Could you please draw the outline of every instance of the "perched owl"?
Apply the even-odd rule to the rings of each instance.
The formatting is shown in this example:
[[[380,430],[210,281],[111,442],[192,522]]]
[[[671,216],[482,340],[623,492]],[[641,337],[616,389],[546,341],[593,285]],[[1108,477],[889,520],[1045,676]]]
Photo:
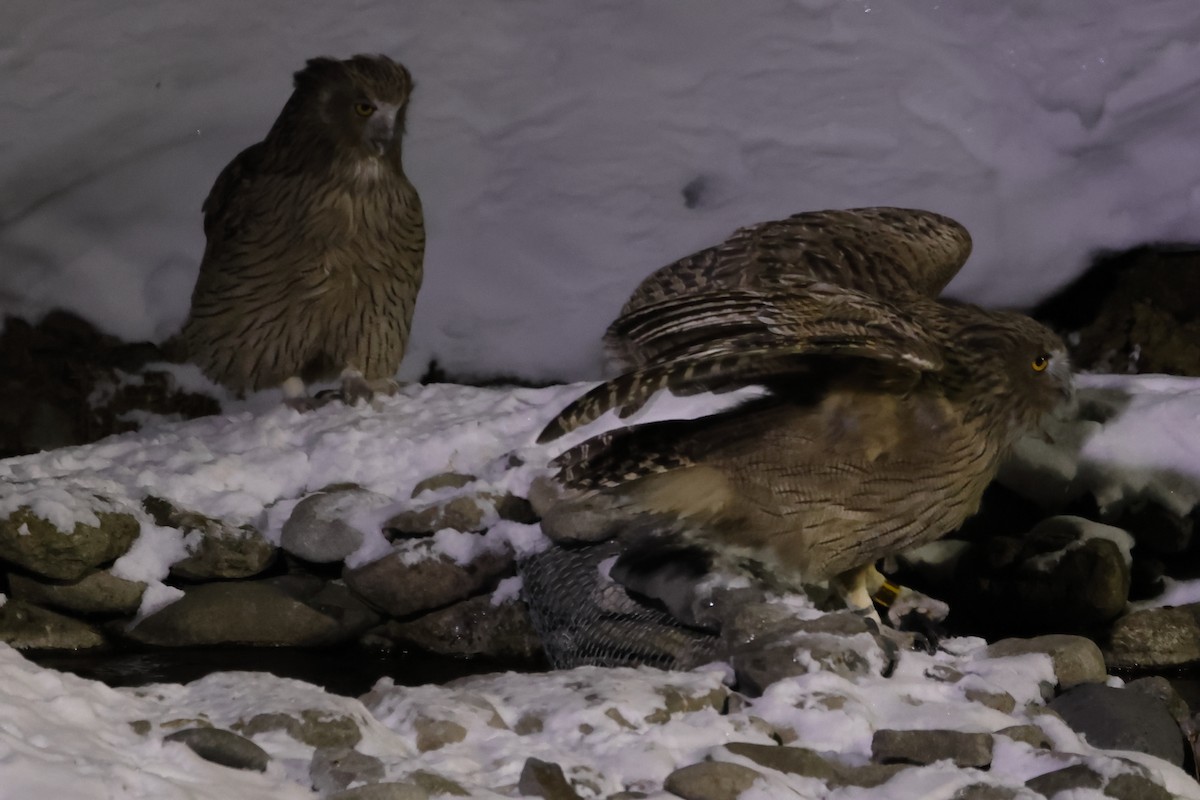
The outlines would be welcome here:
[[[349,59],[313,58],[294,77],[294,91],[264,140],[245,149],[221,171],[203,206],[207,244],[193,294],[190,314],[179,337],[184,354],[212,379],[238,393],[282,385],[289,399],[304,398],[304,382],[341,377],[344,397],[351,400],[395,387],[393,378],[403,357],[422,274],[424,231],[421,203],[401,164],[405,114],[413,84],[408,70],[385,56],[358,56]]]
[[[610,332],[609,342],[621,341],[635,368],[582,397],[547,427],[542,439],[550,439],[613,408],[634,408],[660,387],[679,392],[765,384],[769,395],[707,418],[646,424],[605,433],[570,449],[556,460],[557,478],[531,496],[553,538],[597,541],[626,531],[656,529],[678,540],[703,542],[722,553],[761,562],[802,582],[835,579],[856,606],[870,605],[863,580],[877,558],[942,537],[974,513],[1008,446],[1072,394],[1064,346],[1055,333],[1021,314],[991,311],[934,297],[966,258],[970,240],[958,224],[930,213],[891,208],[807,214],[739,231],[729,242],[661,269],[639,288]]]

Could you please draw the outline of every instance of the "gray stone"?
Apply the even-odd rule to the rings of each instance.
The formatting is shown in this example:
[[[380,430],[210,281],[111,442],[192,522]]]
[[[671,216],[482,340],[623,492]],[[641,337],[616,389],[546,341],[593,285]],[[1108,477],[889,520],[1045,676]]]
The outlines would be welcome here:
[[[118,578],[105,570],[91,573],[76,581],[67,583],[51,583],[14,573],[8,576],[9,588],[12,597],[42,606],[71,612],[95,614],[133,614],[139,607],[145,584]]]
[[[561,767],[557,764],[531,757],[526,760],[518,783],[518,790],[522,796],[540,797],[546,800],[582,800],[567,780]]]
[[[966,699],[980,704],[1006,714],[1010,714],[1016,709],[1016,700],[1009,694],[1003,691],[995,692],[984,691],[976,688],[968,688],[963,691]]]
[[[230,731],[208,727],[199,727],[180,730],[166,736],[164,741],[181,742],[205,760],[235,769],[265,771],[270,761],[270,756],[258,745],[246,738]]]
[[[431,796],[440,795],[448,795],[462,797],[470,796],[470,792],[455,781],[425,770],[419,770],[407,775],[408,781],[424,790]]]
[[[997,731],[996,735],[1004,736],[1015,741],[1024,743],[1038,749],[1050,749],[1052,744],[1045,732],[1038,725],[1028,724],[1021,724],[1008,727]]]
[[[1126,773],[1110,778],[1104,788],[1105,794],[1118,800],[1177,800],[1173,794],[1146,775],[1130,773]]]
[[[385,528],[395,531],[405,536],[425,536],[447,528],[465,532],[481,532],[489,528],[498,520],[503,519],[527,523],[537,518],[527,500],[512,495],[492,492],[479,492],[454,497],[419,508],[406,510],[395,515],[385,523]]]
[[[1121,800],[1172,800],[1173,795],[1144,774],[1141,768],[1130,764],[1130,772],[1109,778],[1086,764],[1077,764],[1035,777],[1026,782],[1027,787],[1047,797],[1052,797],[1059,793],[1077,789],[1101,790],[1104,795]]]
[[[200,534],[198,542],[189,551],[189,556],[171,565],[171,575],[191,580],[234,579],[250,577],[263,571],[275,559],[276,549],[252,525],[234,527],[220,520],[180,508],[161,498],[150,496],[143,500],[143,507],[159,526],[176,528],[186,535],[195,532]]]
[[[877,762],[886,764],[899,763],[905,764],[926,765],[939,761],[949,760],[959,767],[985,768],[992,762],[993,736],[988,733],[971,733],[952,730],[901,730],[881,729],[874,732],[872,743],[872,758]]]
[[[438,750],[451,744],[455,744],[465,740],[467,733],[467,729],[457,722],[420,716],[413,721],[412,726],[416,734],[416,745],[419,752],[428,752]]]
[[[418,785],[407,783],[388,782],[371,784],[341,791],[328,796],[326,800],[429,800],[430,794]]]
[[[1085,764],[1076,764],[1035,777],[1026,782],[1026,787],[1049,797],[1060,792],[1075,789],[1100,789],[1104,782],[1104,777]]]
[[[814,665],[847,678],[860,677],[880,671],[888,661],[877,624],[858,613],[849,611],[829,613],[812,620],[798,620],[783,607],[766,604],[747,604],[723,626],[722,635],[728,649],[728,659],[736,672],[741,689],[750,694],[760,694],[768,685],[784,678],[813,671]]]
[[[456,656],[487,656],[501,658],[532,658],[541,651],[541,643],[530,622],[524,603],[510,600],[494,606],[490,596],[480,594],[407,622],[390,621],[369,632],[365,640],[368,644],[389,646],[399,643],[415,645],[427,651]]]
[[[1017,789],[987,784],[973,784],[962,788],[952,796],[951,800],[1018,800],[1029,795]]]
[[[380,781],[384,777],[385,771],[381,760],[373,756],[366,755],[348,747],[318,747],[313,756],[309,771],[310,780],[314,789],[324,795],[343,790],[353,782],[374,783]]]
[[[258,581],[205,584],[189,588],[183,597],[146,618],[127,633],[134,641],[159,646],[185,646],[231,644],[309,646],[332,644],[345,637],[338,623],[268,583]]]
[[[356,514],[394,503],[392,498],[355,486],[344,486],[311,494],[298,503],[282,527],[281,546],[285,551],[299,558],[318,563],[329,563],[341,561],[360,547],[363,541],[363,532],[346,521]]]
[[[1132,750],[1151,754],[1182,767],[1184,759],[1184,743],[1180,729],[1165,703],[1152,695],[1095,684],[1084,684],[1067,691],[1049,703],[1048,708],[1058,713],[1071,728],[1084,736],[1092,746],[1107,749]]]
[[[474,475],[452,472],[446,472],[423,479],[415,485],[410,496],[414,499],[426,492],[435,492],[439,490],[448,488],[455,489],[463,487],[477,479]]]
[[[413,560],[410,553],[397,551],[356,569],[346,569],[343,574],[346,584],[369,603],[391,615],[401,617],[442,607],[476,594],[513,569],[514,561],[511,551],[505,547],[499,551],[484,551],[471,563],[460,564],[444,556],[431,556]]]
[[[886,764],[847,765],[806,748],[791,746],[779,746],[737,742],[724,746],[728,751],[769,769],[816,779],[827,783],[831,788],[848,786],[873,788],[889,781],[899,772],[904,770],[905,766]]]
[[[171,565],[171,575],[189,580],[239,579],[252,577],[261,573],[273,563],[277,554],[277,548],[265,539],[262,534],[250,526],[232,527],[221,524],[215,533],[206,533],[188,557]]]
[[[0,607],[0,641],[20,650],[26,649],[41,650],[80,650],[96,648],[106,645],[106,641],[101,633],[88,624],[16,599],[11,599]]]
[[[1140,668],[1153,669],[1182,666],[1200,662],[1200,603],[1170,608],[1152,608],[1135,611],[1117,619],[1110,629],[1109,640],[1105,653],[1109,666],[1114,669],[1131,669]]]
[[[990,645],[986,651],[987,657],[998,658],[1038,653],[1044,653],[1052,658],[1054,672],[1060,688],[1066,689],[1082,683],[1093,683],[1104,682],[1107,678],[1105,659],[1098,646],[1091,640],[1080,636],[1057,634],[1051,634],[1027,639],[1004,639]]]
[[[243,735],[250,736],[271,731],[281,731],[298,741],[317,748],[349,750],[360,742],[362,734],[358,723],[350,717],[313,709],[304,709],[298,716],[277,712],[259,714],[246,721],[235,723],[232,728]]]
[[[1169,556],[1184,553],[1192,542],[1194,524],[1191,517],[1182,515],[1175,511],[1147,501],[1143,501],[1122,509],[1119,518],[1113,522],[1131,533],[1136,541],[1139,549],[1143,548],[1160,555]]]
[[[664,789],[687,800],[734,800],[753,785],[755,781],[763,777],[762,773],[742,765],[725,762],[702,762],[680,768],[668,775],[664,783]]]
[[[98,527],[77,522],[71,532],[60,531],[49,522],[36,516],[26,507],[21,507],[0,522],[0,557],[39,575],[52,579],[70,581],[79,580],[100,565],[113,561],[127,551],[140,532],[140,523],[131,514],[102,511],[95,512],[99,522]]]
[[[358,637],[381,622],[382,616],[365,603],[340,580],[329,581],[308,573],[296,571],[286,575],[268,579],[262,582],[279,589],[288,595],[336,621],[341,629],[340,637],[348,639]]]
[[[1125,685],[1125,689],[1149,695],[1158,699],[1164,703],[1177,723],[1182,724],[1191,720],[1191,712],[1186,700],[1177,692],[1169,680],[1161,676],[1150,676],[1130,681]]]

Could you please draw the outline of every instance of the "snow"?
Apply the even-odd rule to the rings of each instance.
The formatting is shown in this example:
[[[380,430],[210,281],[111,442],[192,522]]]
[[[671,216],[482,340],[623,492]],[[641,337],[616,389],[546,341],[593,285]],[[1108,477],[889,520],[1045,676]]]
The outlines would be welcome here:
[[[61,305],[126,338],[163,339],[183,322],[203,245],[198,208],[222,165],[264,134],[290,90],[290,74],[314,55],[383,51],[407,63],[417,80],[405,155],[428,216],[426,275],[402,379],[420,375],[432,358],[452,373],[582,381],[600,376],[599,335],[636,283],[656,267],[723,238],[738,226],[803,210],[881,204],[924,207],[959,218],[973,233],[976,251],[949,293],[989,305],[1029,305],[1077,275],[1097,250],[1200,238],[1200,188],[1187,165],[1200,163],[1200,6],[1189,0],[1062,0],[1052,3],[831,0],[746,0],[740,3],[433,0],[352,3],[130,1],[91,8],[61,0],[8,0],[0,33],[0,183],[0,312],[34,316]],[[274,758],[265,774],[224,769],[162,739],[161,723],[201,716],[222,727],[259,712],[317,708],[354,717],[365,731],[360,751],[381,758],[392,779],[428,766],[487,798],[514,782],[526,755],[545,757],[593,778],[605,793],[657,785],[671,769],[721,751],[726,741],[766,741],[750,716],[788,723],[802,744],[865,757],[875,728],[936,727],[988,731],[1012,720],[961,695],[963,686],[1039,703],[1045,659],[979,659],[981,642],[959,639],[950,653],[905,655],[895,676],[851,681],[818,671],[776,684],[742,713],[692,712],[651,727],[642,719],[661,703],[651,686],[717,687],[722,669],[668,675],[648,670],[581,670],[539,676],[494,675],[453,687],[377,685],[367,704],[264,674],[218,673],[188,685],[119,690],[36,666],[0,644],[0,797],[309,798],[308,747],[276,733],[254,737]],[[280,406],[277,391],[226,404],[226,414],[181,424],[148,420],[145,430],[80,447],[0,461],[0,515],[24,505],[66,531],[103,509],[134,514],[142,534],[114,571],[149,583],[143,614],[178,596],[162,579],[188,545],[176,532],[154,525],[139,503],[149,493],[232,524],[253,523],[274,541],[295,502],[333,483],[353,482],[411,508],[416,483],[447,470],[476,476],[469,489],[523,494],[557,451],[615,422],[611,415],[552,447],[532,443],[540,427],[587,383],[533,390],[414,385],[369,407],[328,406],[302,415]],[[1045,474],[1115,505],[1147,496],[1186,511],[1200,498],[1200,380],[1083,376],[1080,391],[1106,412],[1060,447],[1031,445]],[[966,780],[1012,785],[1064,765],[1061,758],[1001,740],[989,773],[929,765],[874,789],[824,794],[836,800],[951,796]],[[420,754],[411,720],[436,711],[467,727],[464,742]],[[738,397],[659,399],[635,419],[704,414]],[[542,732],[522,736],[494,728],[466,695],[481,696],[510,727],[531,708],[545,712]],[[537,527],[499,522],[486,537],[528,553],[545,544]],[[1195,782],[1154,758],[1125,753],[1149,767],[1177,797],[1200,798]],[[1058,748],[1092,760],[1098,754],[1064,726],[1038,716]],[[817,786],[774,778],[743,797],[817,796]],[[425,546],[469,558],[466,539],[443,532]],[[958,686],[928,681],[925,672],[940,665],[969,676]],[[377,534],[352,557],[364,561],[391,550]],[[183,385],[212,389],[193,367],[174,370]],[[1174,602],[1200,597],[1195,583],[1171,586]],[[847,699],[839,710],[816,702],[831,692]],[[496,589],[496,601],[520,590],[513,580]],[[627,731],[592,696],[607,697]],[[129,725],[142,719],[155,725],[147,737]]]
[[[655,689],[664,679],[680,686],[718,686],[728,671],[719,665],[691,673],[598,669],[539,675],[492,675],[449,686],[401,687],[384,678],[362,702],[327,695],[315,687],[262,674],[217,673],[192,684],[119,691],[31,665],[9,648],[0,646],[0,787],[14,797],[61,790],[63,797],[101,796],[96,787],[121,787],[122,797],[305,797],[311,748],[276,732],[253,737],[275,758],[265,776],[223,771],[154,736],[137,737],[127,723],[200,717],[224,727],[259,713],[308,707],[351,715],[367,728],[361,751],[381,758],[393,780],[423,767],[460,782],[480,798],[504,796],[494,787],[514,785],[526,756],[544,758],[602,787],[600,796],[629,787],[653,787],[674,769],[705,757],[735,758],[719,747],[730,741],[770,741],[750,723],[751,715],[795,732],[797,744],[854,758],[869,758],[872,733],[880,728],[994,731],[1015,724],[1013,717],[969,700],[965,690],[1010,693],[1020,708],[1040,705],[1042,685],[1053,680],[1048,657],[982,658],[982,639],[955,639],[935,656],[905,652],[893,676],[847,679],[819,669],[772,685],[742,713],[695,712],[655,726],[640,722],[661,700]],[[394,501],[386,510],[414,508],[453,492],[411,494],[419,481],[450,470],[475,476],[460,492],[525,490],[561,447],[616,423],[610,414],[562,443],[536,445],[536,434],[567,400],[588,389],[590,383],[531,390],[447,385],[409,386],[396,396],[349,408],[335,403],[302,415],[279,404],[268,392],[245,401],[263,408],[179,423],[167,421],[89,445],[0,461],[4,514],[23,503],[38,508],[47,494],[60,507],[71,497],[81,518],[102,488],[106,506],[134,514],[142,523],[141,537],[113,570],[150,583],[143,615],[173,600],[179,592],[161,582],[172,562],[187,555],[186,541],[177,531],[159,527],[140,508],[140,498],[151,493],[195,511],[231,522],[279,527],[286,515],[270,513],[347,476]],[[1200,483],[1200,439],[1176,434],[1200,415],[1200,378],[1082,376],[1080,402],[1096,404],[1118,392],[1125,398],[1103,422],[1089,422],[1073,473],[1099,479],[1093,490],[1157,493],[1155,454],[1169,451],[1173,468]],[[876,788],[821,795],[802,780],[771,776],[766,796],[787,789],[847,800],[902,796],[948,797],[965,782],[1017,783],[1066,764],[1025,747],[1004,745],[987,774],[930,765]],[[499,521],[484,538],[444,530],[426,539],[390,545],[378,536],[376,557],[394,548],[414,558],[440,553],[460,561],[506,542],[521,553],[546,545],[538,526]],[[464,741],[435,751],[418,753],[414,720],[422,714],[456,722],[468,730]],[[641,419],[699,413],[731,403],[729,395],[655,398]],[[1200,798],[1200,787],[1166,764],[1143,756],[1143,762],[1180,797]],[[542,715],[542,731],[522,735],[487,724],[494,712],[511,728],[525,713]],[[1059,749],[1091,759],[1098,754],[1065,728],[1052,732]],[[958,683],[931,681],[929,671],[950,668],[966,676]],[[515,579],[496,589],[496,600],[520,591]],[[1131,465],[1132,481],[1119,481],[1124,465]],[[1159,424],[1137,426],[1143,413]]]
[[[975,253],[950,293],[992,305],[1029,305],[1077,274],[1095,252],[1153,241],[1195,241],[1200,235],[1200,190],[1188,165],[1200,162],[1200,7],[1190,0],[1063,0],[1053,3],[832,0],[746,0],[740,3],[530,2],[361,0],[352,6],[315,2],[127,2],[83,9],[68,0],[9,0],[0,41],[0,115],[0,264],[0,311],[34,314],[62,305],[125,337],[160,339],[177,329],[185,315],[202,248],[199,206],[223,164],[264,135],[290,90],[290,75],[312,55],[383,51],[406,62],[417,80],[405,149],[406,167],[423,198],[428,224],[427,271],[403,378],[419,376],[433,357],[453,374],[516,375],[531,379],[590,380],[600,376],[599,335],[638,281],[658,266],[720,240],[741,225],[812,209],[885,204],[924,207],[959,218],[975,236]]]

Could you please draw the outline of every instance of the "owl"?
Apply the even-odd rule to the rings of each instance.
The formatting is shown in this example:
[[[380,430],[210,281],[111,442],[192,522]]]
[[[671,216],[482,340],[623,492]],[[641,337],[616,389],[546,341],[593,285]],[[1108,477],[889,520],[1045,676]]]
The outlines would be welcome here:
[[[405,351],[422,274],[425,237],[421,202],[402,165],[402,147],[406,112],[413,85],[408,69],[387,57],[359,55],[348,59],[313,58],[294,77],[294,90],[264,139],[242,151],[222,170],[203,205],[206,246],[187,319],[178,338],[184,355],[210,378],[239,394],[279,386],[290,400],[305,404],[307,382],[340,378],[343,397],[348,401],[395,389],[394,377]]]
[[[971,241],[959,224],[929,212],[901,209],[861,209],[804,214],[738,231],[729,241],[658,270],[638,288],[607,336],[630,370],[574,402],[548,425],[541,438],[548,441],[614,407],[628,413],[661,387],[680,393],[764,384],[769,394],[710,417],[635,425],[596,436],[566,451],[553,462],[557,475],[531,495],[552,539],[590,541],[654,530],[671,542],[696,543],[738,560],[748,559],[802,583],[832,580],[854,606],[870,607],[867,579],[877,559],[940,538],[973,514],[1010,444],[1071,398],[1071,376],[1062,341],[1050,330],[1022,314],[988,310],[935,297],[965,260]]]

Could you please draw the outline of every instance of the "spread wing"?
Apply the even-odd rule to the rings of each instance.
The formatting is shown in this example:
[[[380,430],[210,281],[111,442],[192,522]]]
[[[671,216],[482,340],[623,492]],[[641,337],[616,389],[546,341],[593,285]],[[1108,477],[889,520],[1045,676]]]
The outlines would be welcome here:
[[[626,316],[635,332],[645,317],[645,339],[663,353],[663,359],[636,368],[598,386],[566,407],[542,432],[538,441],[547,442],[590,422],[614,407],[622,418],[634,413],[656,392],[667,387],[677,394],[717,391],[753,384],[794,380],[843,358],[848,369],[858,369],[861,362],[871,362],[885,373],[916,373],[939,370],[942,364],[938,342],[919,320],[924,304],[918,299],[905,311],[887,301],[827,283],[788,278],[768,292],[745,290],[681,295]]]
[[[718,338],[753,327],[754,319],[738,317],[739,305],[724,306],[716,317],[703,317],[718,305],[694,305],[692,314],[679,298],[715,300],[724,293],[747,291],[771,295],[783,291],[794,294],[808,284],[823,283],[879,299],[899,299],[913,294],[927,298],[936,297],[967,260],[972,243],[968,231],[952,219],[923,210],[882,207],[800,213],[788,218],[742,228],[723,243],[680,260],[653,273],[635,291],[605,335],[606,347],[619,363],[632,367],[677,357],[704,338]]]

